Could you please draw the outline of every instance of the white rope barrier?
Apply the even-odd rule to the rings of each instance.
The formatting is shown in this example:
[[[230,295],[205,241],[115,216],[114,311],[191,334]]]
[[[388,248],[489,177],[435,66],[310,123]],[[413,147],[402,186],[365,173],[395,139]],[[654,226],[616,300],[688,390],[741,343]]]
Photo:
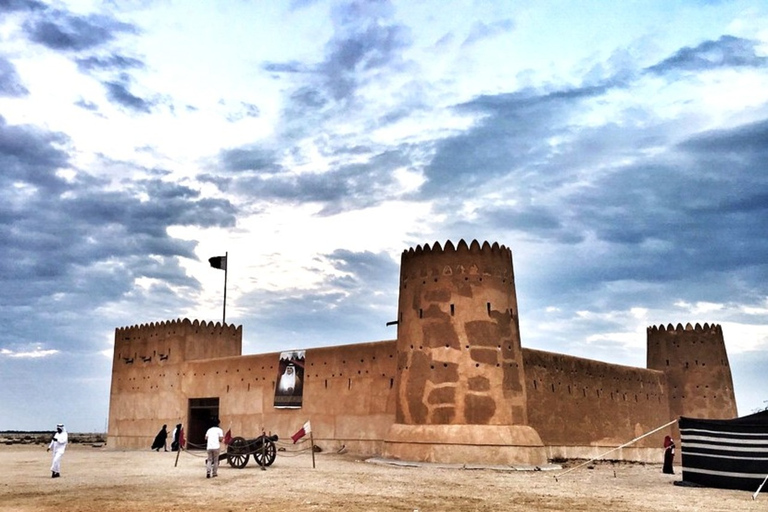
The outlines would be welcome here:
[[[282,441],[278,440],[275,444],[278,446],[278,451],[281,455],[291,457],[300,455],[314,449],[311,442],[308,446],[306,444],[310,441],[307,437],[295,443],[290,443],[286,441]],[[298,449],[293,449],[293,448],[298,446]],[[305,445],[305,447],[300,447],[301,445]]]
[[[559,474],[554,477],[557,482],[558,478],[572,471],[603,457],[607,454],[625,447],[630,445],[641,439],[659,431],[679,421],[676,419],[671,421],[628,442],[605,452],[587,461]]]

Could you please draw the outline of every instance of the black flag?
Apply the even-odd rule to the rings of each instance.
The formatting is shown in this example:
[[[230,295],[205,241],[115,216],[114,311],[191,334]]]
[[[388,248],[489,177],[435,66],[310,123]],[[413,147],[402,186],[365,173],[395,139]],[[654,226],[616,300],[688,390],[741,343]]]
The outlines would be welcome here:
[[[209,258],[209,260],[211,267],[227,271],[227,256],[218,256],[216,257]]]

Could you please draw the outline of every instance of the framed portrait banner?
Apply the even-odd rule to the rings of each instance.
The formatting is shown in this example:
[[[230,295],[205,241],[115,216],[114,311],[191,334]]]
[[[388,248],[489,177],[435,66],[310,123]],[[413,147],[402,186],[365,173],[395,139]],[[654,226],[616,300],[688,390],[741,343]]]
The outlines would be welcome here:
[[[279,357],[278,372],[275,387],[274,408],[301,408],[303,400],[303,387],[305,360],[305,350],[282,352]]]

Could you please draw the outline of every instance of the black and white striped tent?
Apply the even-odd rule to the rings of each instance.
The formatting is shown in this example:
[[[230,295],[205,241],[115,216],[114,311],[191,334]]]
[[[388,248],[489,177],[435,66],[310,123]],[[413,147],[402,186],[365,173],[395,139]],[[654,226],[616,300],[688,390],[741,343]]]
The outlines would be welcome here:
[[[681,417],[679,421],[683,474],[683,482],[710,487],[756,491],[768,475],[768,411],[763,411],[758,413],[729,420],[700,419]],[[768,484],[761,490],[768,491]]]

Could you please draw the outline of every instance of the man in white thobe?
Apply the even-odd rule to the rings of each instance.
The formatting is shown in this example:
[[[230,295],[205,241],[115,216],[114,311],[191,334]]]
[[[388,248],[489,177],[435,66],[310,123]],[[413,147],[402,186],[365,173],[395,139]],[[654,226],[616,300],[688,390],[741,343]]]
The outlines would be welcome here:
[[[53,450],[53,455],[51,469],[52,474],[51,477],[54,478],[60,477],[60,468],[61,460],[66,448],[68,441],[68,434],[63,424],[57,424],[57,431],[54,435],[48,447],[48,451]]]

